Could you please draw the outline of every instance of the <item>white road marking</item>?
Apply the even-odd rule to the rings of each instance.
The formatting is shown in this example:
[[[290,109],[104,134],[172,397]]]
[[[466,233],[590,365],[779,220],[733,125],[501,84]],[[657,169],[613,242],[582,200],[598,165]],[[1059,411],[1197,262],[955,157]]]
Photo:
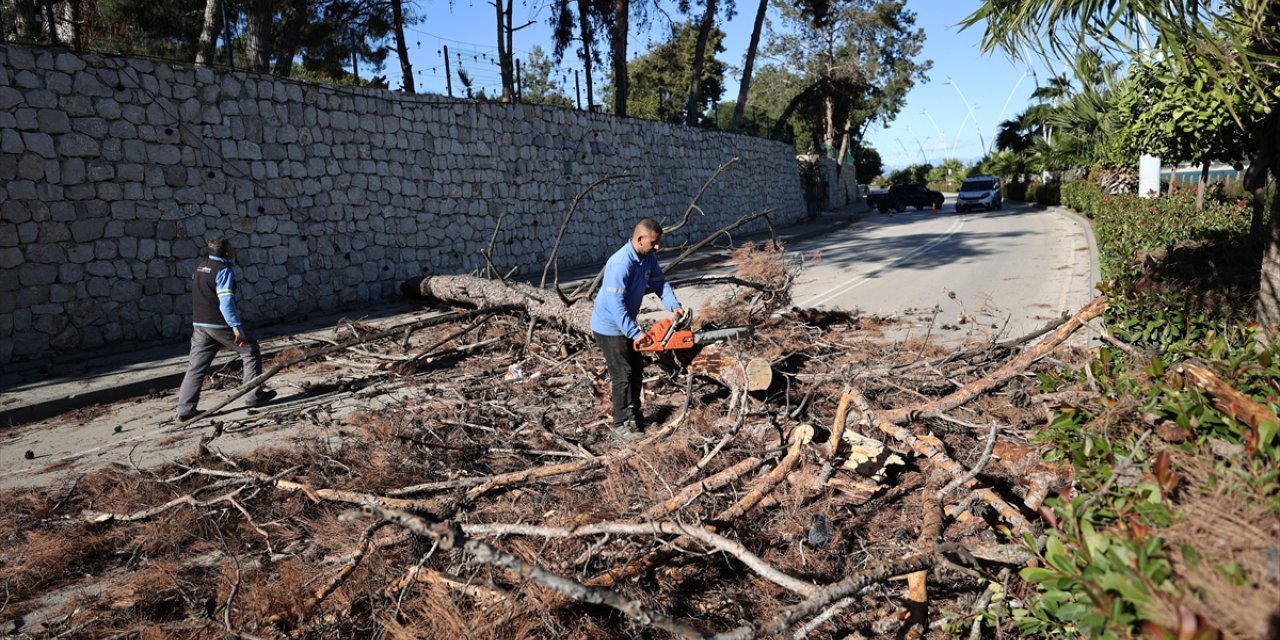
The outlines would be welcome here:
[[[907,253],[900,256],[887,264],[882,265],[860,278],[828,289],[798,303],[801,308],[815,307],[854,289],[882,273],[890,270],[912,257],[922,252],[927,251],[956,233],[963,225],[966,219],[965,215],[960,214],[955,216],[950,228],[943,234]]]

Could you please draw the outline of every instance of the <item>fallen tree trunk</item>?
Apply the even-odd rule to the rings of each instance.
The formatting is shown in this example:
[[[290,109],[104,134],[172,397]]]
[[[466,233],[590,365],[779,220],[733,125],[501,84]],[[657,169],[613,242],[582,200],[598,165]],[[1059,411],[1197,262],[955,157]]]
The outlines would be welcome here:
[[[553,292],[526,284],[465,275],[427,276],[411,279],[401,284],[401,290],[407,294],[451,304],[473,307],[500,307],[504,309],[521,308],[531,315],[589,338],[593,334],[590,327],[593,304],[585,300],[570,301]],[[720,343],[693,349],[692,357],[682,354],[679,358],[692,373],[713,379],[736,393],[765,390],[772,384],[773,372],[768,360],[745,356]]]
[[[425,276],[408,280],[401,284],[401,290],[408,295],[455,305],[474,307],[504,306],[509,305],[521,307],[529,314],[584,335],[590,335],[592,304],[585,300],[572,301],[561,298],[556,292],[521,283],[464,275]]]

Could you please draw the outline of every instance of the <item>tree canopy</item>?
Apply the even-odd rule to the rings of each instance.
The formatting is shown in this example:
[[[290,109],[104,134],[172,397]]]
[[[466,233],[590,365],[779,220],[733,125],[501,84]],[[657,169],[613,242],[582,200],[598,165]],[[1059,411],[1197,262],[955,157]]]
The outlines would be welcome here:
[[[690,21],[672,25],[670,39],[657,43],[647,52],[628,64],[631,85],[629,111],[632,116],[680,123],[685,121],[688,80],[691,76],[699,26]],[[697,113],[704,114],[722,97],[726,65],[712,55],[703,65],[699,104],[694,106]],[[723,43],[724,33],[714,28],[709,36],[708,51],[719,53],[724,51]]]

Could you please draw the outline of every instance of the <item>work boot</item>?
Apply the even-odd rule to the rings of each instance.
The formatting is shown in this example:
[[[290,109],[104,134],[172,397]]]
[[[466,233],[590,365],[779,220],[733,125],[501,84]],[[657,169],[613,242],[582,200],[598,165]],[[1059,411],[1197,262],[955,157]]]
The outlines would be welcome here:
[[[277,396],[277,392],[271,389],[261,388],[245,402],[245,406],[252,408],[261,406],[267,404]]]
[[[639,438],[643,433],[638,429],[634,419],[629,419],[624,422],[612,425],[611,429],[614,435],[619,438],[627,441]]]

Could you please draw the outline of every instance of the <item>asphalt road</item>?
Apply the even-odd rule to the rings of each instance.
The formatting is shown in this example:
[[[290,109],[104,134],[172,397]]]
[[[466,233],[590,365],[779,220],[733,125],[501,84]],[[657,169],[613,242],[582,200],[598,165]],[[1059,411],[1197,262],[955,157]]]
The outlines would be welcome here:
[[[936,215],[927,210],[888,214],[870,213],[843,231],[795,244],[787,248],[804,256],[805,266],[792,293],[795,306],[853,310],[866,314],[909,316],[934,324],[933,330],[959,338],[1021,336],[1041,327],[1064,312],[1074,312],[1098,294],[1094,288],[1098,280],[1096,250],[1087,223],[1063,209],[1007,203],[1001,211],[956,213],[951,198]]]

